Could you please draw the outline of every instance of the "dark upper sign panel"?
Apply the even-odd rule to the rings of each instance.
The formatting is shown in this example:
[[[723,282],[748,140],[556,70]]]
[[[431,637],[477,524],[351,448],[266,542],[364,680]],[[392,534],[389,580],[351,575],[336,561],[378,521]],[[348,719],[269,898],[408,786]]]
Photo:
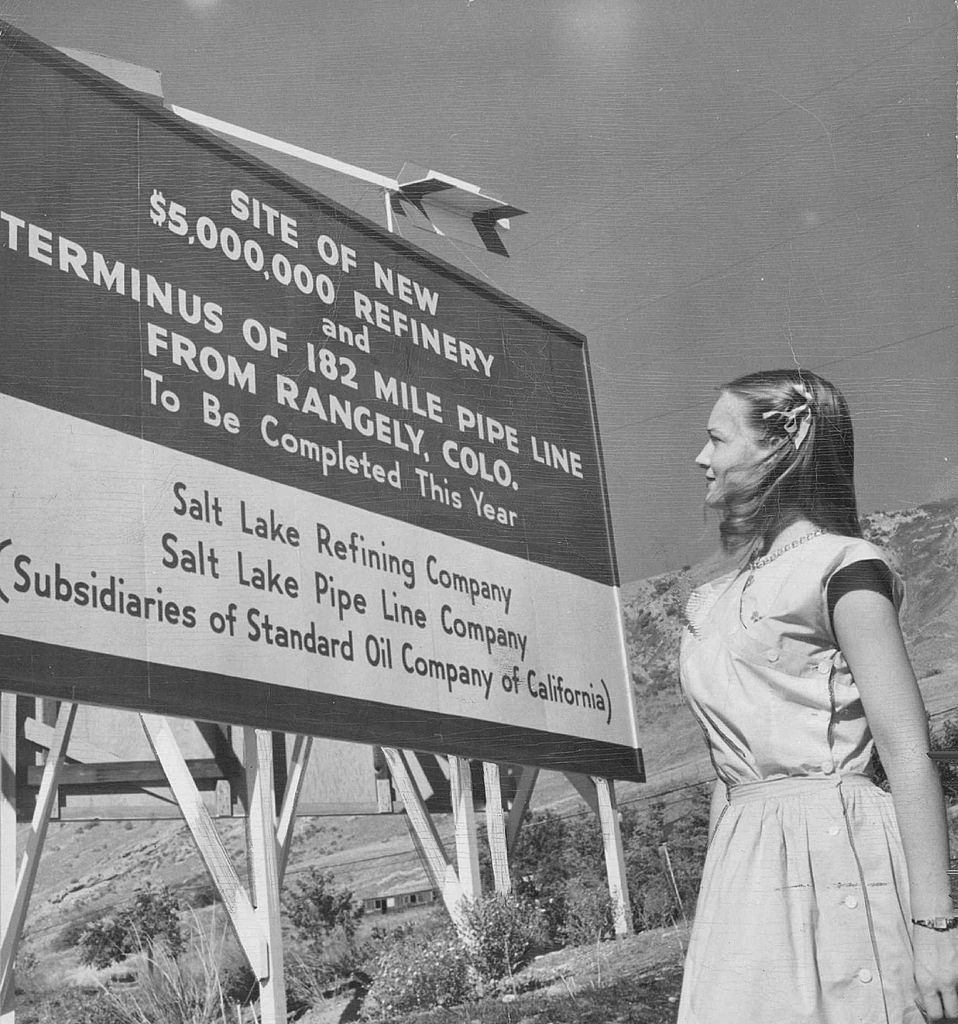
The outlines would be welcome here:
[[[616,580],[584,339],[202,132],[61,54],[7,29],[3,33],[0,175],[0,296],[4,309],[0,387],[5,393],[236,468],[604,583]]]

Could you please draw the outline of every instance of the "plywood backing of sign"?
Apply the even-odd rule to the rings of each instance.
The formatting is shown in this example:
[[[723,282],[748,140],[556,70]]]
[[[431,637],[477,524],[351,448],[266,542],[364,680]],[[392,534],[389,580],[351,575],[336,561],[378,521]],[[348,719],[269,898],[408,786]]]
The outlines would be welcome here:
[[[59,820],[108,820],[177,818],[181,815],[161,765],[155,758],[137,713],[82,704],[77,711],[65,765],[61,771],[54,814]],[[305,770],[298,807],[299,815],[371,814],[392,811],[389,783],[375,767],[373,747],[316,738]],[[242,761],[243,728],[171,718],[169,724],[209,813],[215,816],[243,816],[245,805],[245,777]],[[53,739],[57,701],[17,697],[18,721],[18,820],[31,819],[48,747]],[[274,733],[274,784],[279,795],[285,791],[294,749],[294,737]]]

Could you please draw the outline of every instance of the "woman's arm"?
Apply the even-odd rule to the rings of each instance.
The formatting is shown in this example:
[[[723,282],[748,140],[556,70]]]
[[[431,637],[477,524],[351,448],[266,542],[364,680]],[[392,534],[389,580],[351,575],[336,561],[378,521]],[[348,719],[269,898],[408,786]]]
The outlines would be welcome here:
[[[923,918],[954,915],[948,878],[948,836],[941,786],[935,766],[927,755],[930,748],[926,714],[904,645],[895,608],[887,598],[872,590],[855,589],[841,595],[835,606],[833,620],[836,637],[860,692],[867,719],[890,784],[908,870],[912,917]],[[931,1020],[958,1016],[958,930],[941,933],[917,926],[914,930],[916,974],[921,999]]]

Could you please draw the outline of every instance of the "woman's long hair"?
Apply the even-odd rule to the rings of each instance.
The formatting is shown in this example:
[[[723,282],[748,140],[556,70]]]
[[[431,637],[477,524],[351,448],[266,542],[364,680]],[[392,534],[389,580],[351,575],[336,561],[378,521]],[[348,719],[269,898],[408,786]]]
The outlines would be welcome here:
[[[737,378],[720,389],[748,403],[748,423],[769,451],[766,457],[742,481],[735,494],[728,499],[720,531],[723,548],[728,552],[748,548],[751,555],[767,551],[777,532],[802,515],[823,530],[843,535],[861,537],[854,486],[854,443],[852,423],[845,398],[835,385],[807,370],[787,369],[758,372]],[[807,402],[809,410],[796,417],[789,415]],[[806,428],[807,432],[796,448],[794,441]]]

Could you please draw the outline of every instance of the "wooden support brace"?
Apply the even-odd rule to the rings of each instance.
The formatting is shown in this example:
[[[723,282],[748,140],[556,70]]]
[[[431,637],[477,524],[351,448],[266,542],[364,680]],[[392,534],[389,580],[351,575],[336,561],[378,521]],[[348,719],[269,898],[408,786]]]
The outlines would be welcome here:
[[[305,773],[312,747],[312,736],[296,735],[291,758],[291,763],[282,805],[278,818],[276,831],[278,852],[278,881],[281,888],[284,879],[290,853],[296,812],[305,777]]]
[[[150,743],[167,776],[168,781],[202,858],[220,894],[223,904],[250,965],[257,977],[267,976],[269,971],[265,943],[254,908],[216,831],[215,825],[190,774],[171,728],[163,716],[143,713],[140,717]]]
[[[244,750],[246,762],[247,791],[249,800],[247,837],[252,901],[261,936],[266,939],[265,974],[259,974],[260,989],[259,1010],[260,1024],[285,1024],[287,1011],[284,976],[283,947],[280,917],[280,901],[273,762],[273,737],[271,731],[246,727],[244,731]]]
[[[410,829],[433,885],[440,891],[444,903],[456,927],[461,929],[465,926],[462,912],[463,890],[457,874],[444,849],[437,831],[405,758],[407,752],[388,747],[381,748],[397,791],[404,805]]]
[[[69,761],[95,765],[119,765],[127,763],[118,755],[82,740],[73,739],[71,743],[69,753]],[[24,723],[24,737],[36,745],[50,749],[54,740],[55,728],[34,718],[28,718]],[[142,792],[170,806],[175,803],[163,789],[150,788],[144,785]]]
[[[417,753],[411,750],[403,750],[403,760],[414,781],[417,790],[423,801],[429,801],[434,795],[434,791],[425,773]],[[438,764],[442,759],[437,759]]]
[[[17,698],[14,693],[0,692],[0,927],[5,933],[14,900],[17,872],[16,763],[16,720]]]
[[[5,946],[10,932],[8,924],[16,898],[17,868],[16,771],[16,694],[0,691],[0,936]],[[13,1024],[15,1012],[13,986],[6,986],[6,996],[0,1002],[0,1024]],[[15,958],[17,947],[15,942],[10,958]]]
[[[151,783],[165,783],[165,776],[162,768],[154,759],[131,761],[121,760],[106,762],[65,764],[60,775],[60,786],[78,785],[83,786],[98,785],[112,787]],[[221,778],[221,770],[217,761],[211,758],[188,759],[187,765],[194,780],[208,780]],[[42,774],[42,768],[30,766],[25,770],[27,785],[38,785]],[[167,805],[174,806],[176,802],[167,795],[164,800]]]
[[[76,703],[63,703],[60,707],[56,726],[46,762],[25,850],[16,879],[15,893],[8,907],[5,893],[0,948],[0,1007],[6,1007],[12,1021],[13,973],[17,951],[34,885],[52,808],[56,796],[58,777],[63,765],[76,714]],[[11,708],[15,711],[15,698],[3,707],[4,727]],[[14,824],[14,850],[16,837]]]
[[[503,811],[499,764],[484,761],[483,766],[485,793],[485,808],[487,837],[493,871],[495,891],[506,894],[511,891],[511,880],[509,870],[504,813]]]
[[[377,813],[391,813],[395,810],[393,799],[392,786],[389,779],[376,779],[376,789]]]
[[[565,776],[595,815],[600,817],[600,811],[595,782],[590,776],[566,771]]]
[[[633,924],[625,868],[625,860],[614,790],[612,780],[595,777],[594,782],[599,808],[599,814],[610,893],[613,905],[613,915],[615,934],[620,937],[632,934]]]
[[[479,866],[477,822],[475,814],[470,764],[469,759],[453,756],[449,760],[451,801],[455,830],[455,840],[458,874],[464,897],[471,902],[481,897],[481,882]]]
[[[517,791],[506,821],[506,837],[507,852],[510,857],[515,848],[522,822],[528,809],[533,791],[539,774],[539,768],[525,766],[521,770],[517,785]]]

